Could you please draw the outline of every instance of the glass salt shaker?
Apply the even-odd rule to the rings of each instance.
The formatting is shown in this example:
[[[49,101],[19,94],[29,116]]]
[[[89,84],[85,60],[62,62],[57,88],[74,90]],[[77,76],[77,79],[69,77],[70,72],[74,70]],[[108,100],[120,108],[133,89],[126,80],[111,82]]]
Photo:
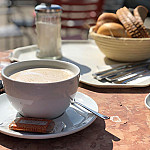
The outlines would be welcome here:
[[[36,17],[36,24],[37,40],[37,44],[38,48],[37,53],[37,57],[42,58],[59,59],[62,57],[61,46],[61,14],[62,10],[60,6],[58,5],[50,4],[52,5],[47,5],[43,3],[35,7]]]

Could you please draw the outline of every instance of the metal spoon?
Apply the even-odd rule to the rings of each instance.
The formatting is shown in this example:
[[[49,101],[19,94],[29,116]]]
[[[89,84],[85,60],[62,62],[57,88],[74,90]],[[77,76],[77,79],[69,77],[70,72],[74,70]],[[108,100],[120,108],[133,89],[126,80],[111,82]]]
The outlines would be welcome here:
[[[80,103],[76,101],[75,100],[75,99],[70,98],[71,102],[71,104],[77,107],[75,104],[77,104],[82,107],[93,113],[95,115],[105,120],[108,119],[110,119],[110,117],[103,115],[95,111]]]

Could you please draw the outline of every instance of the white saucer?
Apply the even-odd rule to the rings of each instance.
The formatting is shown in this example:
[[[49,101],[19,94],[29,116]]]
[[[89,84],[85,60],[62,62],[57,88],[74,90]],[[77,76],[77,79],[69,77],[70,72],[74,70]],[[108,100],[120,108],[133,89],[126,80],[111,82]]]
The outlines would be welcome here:
[[[83,108],[79,107],[78,108],[71,105],[69,107],[63,115],[55,119],[54,120],[56,124],[63,123],[65,128],[61,131],[58,130],[57,132],[53,133],[42,134],[38,133],[20,132],[11,130],[10,131],[8,127],[10,122],[14,120],[18,114],[17,112],[12,106],[7,98],[6,94],[1,94],[3,95],[0,95],[0,119],[0,132],[7,135],[20,138],[31,139],[41,139],[54,138],[68,135],[79,131],[85,128],[91,124],[96,118],[97,117]],[[95,101],[91,98],[83,93],[77,92],[75,99],[79,102],[85,105],[98,112],[98,107]]]
[[[148,109],[150,109],[150,92],[145,98],[145,104]]]

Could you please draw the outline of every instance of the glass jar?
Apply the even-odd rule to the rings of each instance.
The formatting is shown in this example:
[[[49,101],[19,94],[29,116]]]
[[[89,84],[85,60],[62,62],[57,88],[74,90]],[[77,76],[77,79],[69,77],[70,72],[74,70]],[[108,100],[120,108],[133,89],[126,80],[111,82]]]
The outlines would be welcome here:
[[[62,10],[60,6],[58,5],[52,5],[54,4],[49,5],[43,4],[41,4],[35,7],[36,17],[36,24],[37,40],[37,44],[38,48],[37,53],[37,57],[42,58],[60,59],[62,57],[61,48],[61,14]]]

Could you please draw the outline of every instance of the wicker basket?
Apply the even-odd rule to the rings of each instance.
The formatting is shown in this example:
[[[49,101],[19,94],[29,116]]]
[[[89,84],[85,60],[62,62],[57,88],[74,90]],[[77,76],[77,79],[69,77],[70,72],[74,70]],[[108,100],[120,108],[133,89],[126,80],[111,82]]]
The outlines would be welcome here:
[[[89,36],[93,39],[94,39],[96,43],[99,48],[106,56],[107,57],[113,60],[123,62],[133,62],[145,60],[150,58],[150,38],[119,38],[108,36],[98,34],[94,32],[93,33],[93,28],[95,27],[91,27],[89,32]]]

